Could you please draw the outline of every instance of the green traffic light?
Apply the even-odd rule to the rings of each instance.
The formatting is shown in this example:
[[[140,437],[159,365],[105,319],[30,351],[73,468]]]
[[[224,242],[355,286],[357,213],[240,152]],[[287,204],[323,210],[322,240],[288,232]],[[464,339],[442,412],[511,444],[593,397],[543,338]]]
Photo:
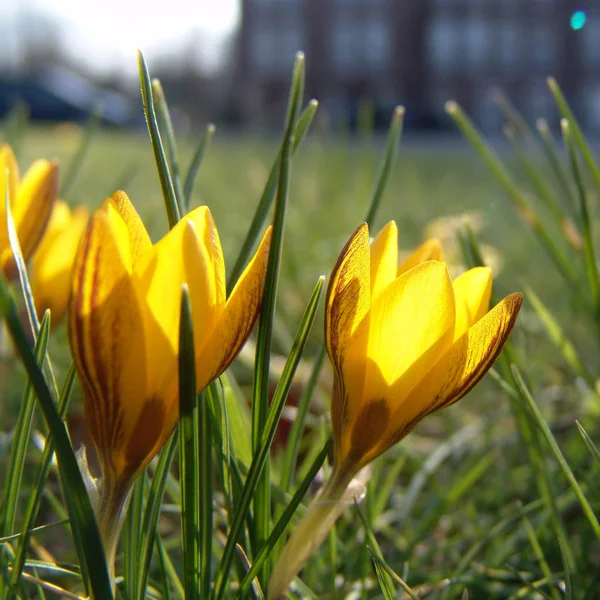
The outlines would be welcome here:
[[[581,10],[576,10],[572,15],[570,21],[570,25],[573,30],[577,30],[581,29],[585,25],[587,18],[585,12]]]

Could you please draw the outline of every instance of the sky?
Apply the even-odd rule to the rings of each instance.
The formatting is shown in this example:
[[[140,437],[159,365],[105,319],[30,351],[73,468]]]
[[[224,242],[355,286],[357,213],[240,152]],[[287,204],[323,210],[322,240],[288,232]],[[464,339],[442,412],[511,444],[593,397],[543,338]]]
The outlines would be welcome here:
[[[40,12],[47,15],[61,25],[62,42],[67,51],[86,62],[96,71],[113,71],[136,72],[136,52],[139,47],[149,61],[162,53],[173,53],[182,47],[189,47],[191,42],[197,45],[209,67],[218,67],[219,50],[222,43],[235,28],[239,14],[239,0],[26,0],[0,0],[0,19],[4,30],[9,29],[13,45],[18,42],[19,32],[28,28],[18,24],[28,20],[22,16],[32,12]]]

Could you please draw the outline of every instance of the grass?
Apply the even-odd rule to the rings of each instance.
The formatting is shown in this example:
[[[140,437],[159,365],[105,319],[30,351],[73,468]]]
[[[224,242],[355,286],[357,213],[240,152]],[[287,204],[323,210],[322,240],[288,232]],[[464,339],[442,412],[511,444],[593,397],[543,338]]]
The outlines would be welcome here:
[[[597,451],[599,400],[574,377],[556,346],[549,342],[543,324],[526,302],[513,340],[513,355],[527,378],[516,386],[499,365],[507,393],[488,377],[460,405],[426,419],[405,441],[377,460],[360,516],[353,508],[337,523],[335,532],[302,572],[307,589],[328,598],[376,598],[405,588],[406,597],[462,598],[466,589],[470,598],[596,598],[600,592],[600,545],[588,516],[600,510]],[[479,244],[491,247],[499,260],[494,285],[498,298],[530,285],[573,342],[582,361],[597,378],[597,335],[530,230],[470,146],[459,140],[450,147],[402,142],[375,227],[376,231],[391,218],[399,224],[401,249],[409,250],[424,240],[428,225],[438,217],[477,213]],[[353,139],[326,134],[317,122],[293,162],[272,348],[276,355],[289,356],[295,333],[318,276],[329,272],[343,245],[364,216],[383,143],[367,136]],[[227,264],[234,263],[279,147],[274,141],[246,136],[219,135],[218,130],[202,164],[191,205],[208,204],[216,220]],[[96,133],[66,200],[94,207],[123,183],[155,240],[168,229],[151,147],[146,136],[101,130]],[[173,572],[180,572],[179,515],[164,510],[160,523],[159,550],[152,563],[150,584],[159,590],[165,577],[175,597],[182,597]],[[79,132],[69,126],[28,129],[19,156],[22,165],[39,156],[57,157],[67,164],[78,145]],[[304,440],[298,482],[328,437],[326,389],[331,376],[327,365],[307,418],[312,436]],[[28,557],[48,562],[75,560],[63,523],[35,533]],[[8,435],[14,423],[27,375],[17,365],[3,378],[0,405],[0,431]],[[57,522],[65,516],[55,473],[48,483],[38,524]],[[64,324],[52,332],[49,349],[62,382],[69,364]],[[47,573],[30,561],[27,572],[80,594],[76,576],[69,573]],[[318,316],[302,361],[308,366],[322,343],[322,316]],[[243,356],[232,369],[247,396],[251,386],[252,362]],[[537,209],[542,210],[513,154],[502,154],[517,175],[518,185],[529,191]],[[283,458],[280,438],[271,452],[271,481],[279,481]],[[525,443],[510,407],[519,406],[533,436]],[[448,261],[458,263],[462,260],[451,229],[447,234]],[[179,140],[182,164],[186,166],[193,153],[192,140]],[[179,492],[175,479],[167,483],[166,505],[177,504]],[[225,523],[217,514],[213,545],[222,548]],[[83,409],[78,389],[71,403],[71,428]],[[43,597],[40,589],[29,583],[22,588],[21,597]],[[8,444],[0,446],[0,473],[8,455]],[[541,411],[531,413],[529,389]],[[548,176],[537,154],[532,156],[538,170]],[[23,494],[34,484],[26,471]],[[31,445],[30,460],[35,464],[40,453]],[[283,501],[274,488],[272,497],[278,509]],[[302,386],[298,383],[291,395],[297,397]],[[538,427],[544,417],[551,428]],[[583,438],[576,419],[589,437]],[[583,510],[580,493],[587,499]],[[40,418],[34,426],[43,430]]]

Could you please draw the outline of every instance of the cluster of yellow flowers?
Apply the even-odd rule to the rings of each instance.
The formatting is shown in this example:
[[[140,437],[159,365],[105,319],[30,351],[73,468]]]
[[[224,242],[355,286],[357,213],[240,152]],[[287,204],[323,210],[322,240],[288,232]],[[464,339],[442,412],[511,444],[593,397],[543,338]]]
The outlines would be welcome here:
[[[109,564],[113,561],[122,514],[133,481],[165,443],[178,421],[178,385],[179,311],[183,284],[189,288],[194,327],[197,392],[201,391],[230,365],[251,333],[260,309],[271,234],[270,228],[228,299],[225,290],[225,266],[219,237],[209,209],[205,205],[190,212],[153,246],[143,223],[124,191],[115,193],[90,217],[82,207],[73,211],[57,199],[58,166],[53,162],[37,161],[20,182],[18,167],[9,146],[0,147],[0,185],[7,193],[24,259],[30,263],[32,287],[40,312],[48,308],[58,318],[68,309],[69,340],[83,392],[89,429],[98,453],[103,478],[96,512]],[[269,583],[269,598],[278,599],[340,513],[339,502],[361,469],[409,433],[422,418],[459,400],[482,378],[502,349],[515,322],[521,303],[521,294],[510,294],[488,312],[493,277],[488,267],[473,268],[452,281],[438,241],[430,239],[398,267],[398,236],[396,224],[390,221],[371,242],[367,224],[359,226],[343,250],[331,275],[326,299],[325,338],[334,373],[331,414],[334,443],[334,462],[331,477],[292,535]],[[5,278],[14,278],[16,270],[7,232],[5,204],[0,202],[0,262]]]

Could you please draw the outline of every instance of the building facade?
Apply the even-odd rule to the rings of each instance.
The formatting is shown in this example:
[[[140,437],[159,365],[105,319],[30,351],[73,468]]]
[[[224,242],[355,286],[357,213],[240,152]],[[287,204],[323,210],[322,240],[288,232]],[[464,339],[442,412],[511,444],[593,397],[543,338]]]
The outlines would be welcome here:
[[[267,122],[273,114],[279,121],[287,98],[291,69],[296,51],[303,50],[307,59],[307,94],[318,99],[332,118],[352,119],[361,100],[368,99],[383,113],[389,114],[396,104],[405,104],[409,122],[420,128],[437,127],[444,122],[443,105],[447,99],[457,100],[485,130],[495,130],[502,118],[490,98],[490,90],[500,88],[530,120],[541,117],[552,119],[556,114],[545,81],[548,74],[556,77],[583,121],[589,128],[600,130],[600,2],[568,0],[243,0],[235,77],[242,92],[239,105],[245,120],[259,119]]]

